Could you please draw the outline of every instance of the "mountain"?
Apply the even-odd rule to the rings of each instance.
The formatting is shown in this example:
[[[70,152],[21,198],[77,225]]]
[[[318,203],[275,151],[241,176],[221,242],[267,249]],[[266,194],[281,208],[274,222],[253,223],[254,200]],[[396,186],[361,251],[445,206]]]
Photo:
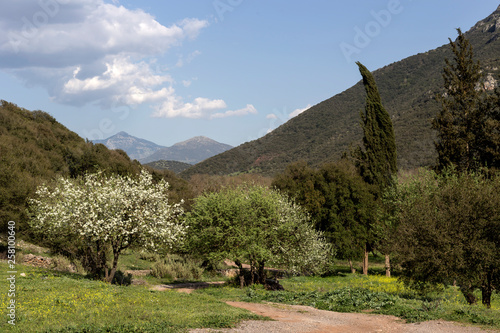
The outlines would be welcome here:
[[[106,139],[102,140],[93,140],[94,143],[99,143],[103,144],[110,149],[120,149],[124,150],[131,159],[136,159],[140,161],[142,159],[165,147],[161,146],[149,141],[132,136],[127,133],[122,131]]]
[[[230,145],[224,144],[203,136],[197,136],[182,142],[177,143],[170,147],[161,148],[152,154],[146,157],[141,159],[141,163],[147,163],[155,161],[164,160],[178,161],[190,164],[194,164],[213,156],[224,152],[232,148]]]
[[[187,163],[177,161],[157,160],[159,161],[155,161],[144,164],[145,165],[157,170],[169,170],[174,172],[175,173],[179,173],[191,167],[192,167],[192,165]]]
[[[255,172],[266,175],[273,175],[283,170],[289,163],[303,159],[314,166],[327,162],[336,160],[351,147],[361,145],[362,131],[360,125],[360,112],[364,110],[365,94],[361,81],[352,87],[316,105],[259,139],[245,143],[235,148],[206,160],[183,172],[181,176],[186,177],[197,173],[216,174],[222,175],[240,172]],[[373,72],[384,105],[392,118],[396,138],[399,169],[407,169],[434,164],[437,156],[433,143],[437,135],[431,128],[431,120],[441,108],[435,96],[444,92],[442,74],[446,59],[454,58],[448,42],[439,48],[412,56],[379,69]],[[498,86],[497,80],[500,66],[500,5],[495,12],[471,28],[466,35],[474,49],[475,57],[480,63],[487,76],[486,88],[491,90]]]

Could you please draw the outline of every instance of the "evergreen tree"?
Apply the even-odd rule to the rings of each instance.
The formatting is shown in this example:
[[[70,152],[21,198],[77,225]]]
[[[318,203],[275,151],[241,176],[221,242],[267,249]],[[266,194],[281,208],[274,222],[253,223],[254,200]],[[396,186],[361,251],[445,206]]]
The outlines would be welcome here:
[[[489,96],[483,87],[483,75],[479,62],[475,61],[472,47],[460,29],[458,29],[458,38],[454,43],[450,38],[450,45],[454,55],[453,61],[445,59],[446,64],[443,74],[445,93],[438,97],[442,105],[442,109],[433,121],[432,125],[438,132],[438,139],[435,145],[438,154],[437,169],[440,170],[453,164],[458,172],[477,169],[482,166],[499,166],[499,143],[498,138],[500,117],[495,104],[499,102],[497,98]]]
[[[397,159],[395,137],[392,122],[388,113],[383,106],[381,100],[379,92],[373,76],[367,68],[359,62],[356,62],[363,78],[363,82],[367,96],[366,99],[365,114],[361,112],[362,126],[364,134],[363,139],[364,151],[359,148],[357,152],[358,162],[358,166],[361,174],[367,183],[372,184],[378,188],[378,197],[388,187],[392,185],[393,180],[393,176],[397,171]],[[368,274],[368,252],[373,242],[367,243],[365,245],[363,264],[363,274]],[[386,275],[390,277],[390,270],[389,255],[386,253]],[[370,235],[376,234],[372,224],[368,229]]]
[[[359,163],[361,174],[368,183],[379,186],[381,190],[391,184],[393,175],[397,172],[397,160],[395,138],[392,122],[389,115],[382,104],[379,92],[373,76],[367,68],[359,62],[357,62],[361,74],[363,78],[363,82],[367,96],[366,99],[365,114],[361,113],[362,125],[364,134],[363,139],[364,151],[359,150]]]

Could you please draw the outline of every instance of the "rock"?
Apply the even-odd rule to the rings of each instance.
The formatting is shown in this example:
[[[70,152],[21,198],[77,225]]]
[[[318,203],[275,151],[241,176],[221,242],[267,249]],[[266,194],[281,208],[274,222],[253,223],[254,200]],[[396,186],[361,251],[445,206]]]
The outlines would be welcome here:
[[[278,280],[270,279],[266,279],[264,287],[267,290],[273,291],[284,290],[284,287],[280,284]]]

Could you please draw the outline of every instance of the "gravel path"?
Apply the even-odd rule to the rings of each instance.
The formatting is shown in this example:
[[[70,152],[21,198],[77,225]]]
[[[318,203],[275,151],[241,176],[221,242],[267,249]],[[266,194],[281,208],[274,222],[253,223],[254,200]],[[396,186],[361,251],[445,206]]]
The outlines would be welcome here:
[[[362,333],[377,332],[400,333],[481,333],[492,332],[499,333],[499,330],[484,330],[480,328],[443,321],[430,321],[419,323],[406,324],[400,319],[393,316],[356,313],[341,313],[316,309],[308,306],[288,305],[272,303],[261,304],[241,302],[227,302],[229,305],[246,309],[256,314],[268,317],[275,321],[244,321],[238,327],[231,329],[193,329],[190,333],[224,332],[273,333]]]

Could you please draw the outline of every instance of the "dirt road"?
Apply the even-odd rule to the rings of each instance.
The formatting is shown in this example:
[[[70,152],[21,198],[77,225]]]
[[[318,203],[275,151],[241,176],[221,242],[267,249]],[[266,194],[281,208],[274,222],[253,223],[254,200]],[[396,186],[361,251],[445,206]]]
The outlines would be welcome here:
[[[396,317],[383,315],[352,313],[341,313],[316,309],[308,306],[288,305],[272,303],[262,304],[239,302],[226,302],[230,305],[248,310],[256,314],[268,317],[275,321],[246,321],[233,329],[196,329],[189,332],[194,333],[220,332],[257,333],[261,332],[270,333],[363,333],[376,332],[399,333],[471,333],[500,332],[496,330],[484,330],[480,328],[467,326],[456,323],[441,321],[429,321],[421,323],[408,324]]]

